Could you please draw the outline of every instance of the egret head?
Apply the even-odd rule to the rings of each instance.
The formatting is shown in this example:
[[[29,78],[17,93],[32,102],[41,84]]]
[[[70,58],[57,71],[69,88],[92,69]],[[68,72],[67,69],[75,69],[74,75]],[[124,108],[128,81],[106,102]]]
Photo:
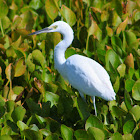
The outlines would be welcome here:
[[[66,22],[62,21],[57,21],[55,22],[48,27],[45,28],[41,30],[34,32],[28,35],[31,35],[43,33],[56,32],[58,32],[65,36],[67,34],[72,34],[73,36],[73,30],[72,29]]]

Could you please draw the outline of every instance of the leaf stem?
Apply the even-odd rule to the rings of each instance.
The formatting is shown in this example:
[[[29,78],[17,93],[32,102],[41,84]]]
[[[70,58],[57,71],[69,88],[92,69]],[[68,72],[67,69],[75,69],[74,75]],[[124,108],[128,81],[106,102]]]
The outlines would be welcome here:
[[[0,18],[0,26],[2,34],[3,38],[4,37],[4,33],[1,20]]]

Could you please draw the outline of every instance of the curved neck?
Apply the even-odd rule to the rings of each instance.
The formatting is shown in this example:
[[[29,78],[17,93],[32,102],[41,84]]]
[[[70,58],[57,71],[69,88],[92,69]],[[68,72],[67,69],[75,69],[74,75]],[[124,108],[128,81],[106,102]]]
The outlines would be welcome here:
[[[63,33],[63,40],[56,45],[54,51],[54,59],[55,67],[63,77],[65,77],[64,74],[64,64],[66,61],[65,56],[65,52],[68,47],[69,47],[73,40],[73,30],[72,33],[67,33],[67,31],[64,35]]]

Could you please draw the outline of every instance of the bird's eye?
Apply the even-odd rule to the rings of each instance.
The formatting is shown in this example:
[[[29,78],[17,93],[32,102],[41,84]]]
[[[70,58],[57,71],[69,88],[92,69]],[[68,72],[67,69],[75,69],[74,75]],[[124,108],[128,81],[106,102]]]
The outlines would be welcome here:
[[[54,28],[52,29],[55,29],[59,26],[56,25],[52,27]]]

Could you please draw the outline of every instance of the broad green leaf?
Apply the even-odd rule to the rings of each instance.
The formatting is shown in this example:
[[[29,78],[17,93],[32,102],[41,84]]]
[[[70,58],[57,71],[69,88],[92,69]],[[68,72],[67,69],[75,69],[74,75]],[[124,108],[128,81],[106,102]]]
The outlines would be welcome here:
[[[16,54],[13,47],[11,45],[6,51],[6,52],[7,57],[11,58],[9,57],[16,58]]]
[[[13,120],[15,121],[13,122],[22,121],[26,112],[26,111],[22,106],[18,106],[17,108],[16,106],[11,115]]]
[[[73,134],[72,129],[63,124],[61,126],[61,130],[62,138],[65,140],[72,140],[73,138]]]
[[[18,29],[27,29],[25,30],[30,31],[33,27],[34,22],[33,13],[29,10],[26,11],[22,14],[20,16],[22,19],[20,25],[19,27],[18,25]]]
[[[74,137],[75,135],[76,139],[81,139],[79,138],[83,139],[87,139],[88,140],[89,136],[88,137],[87,131],[83,130],[79,129],[81,130],[76,130],[74,133]]]
[[[102,11],[101,16],[101,21],[103,22],[108,20],[109,16],[109,15],[108,11],[104,11],[106,10]]]
[[[135,100],[140,101],[140,79],[136,81],[132,89],[132,96]]]
[[[87,103],[85,101],[84,102],[82,98],[77,98],[75,104],[76,102],[76,106],[80,116],[82,120],[86,120],[89,116],[90,114]]]
[[[105,139],[105,135],[103,131],[101,129],[94,127],[89,127],[87,131],[89,135],[90,138],[94,140],[101,140]]]
[[[54,1],[56,0],[46,0],[45,5],[45,9],[49,17],[53,20],[58,16],[58,10],[57,6]]]
[[[13,67],[11,62],[6,68],[5,71],[6,76],[9,81],[11,81],[13,77]]]
[[[0,0],[0,19],[1,19],[7,15],[8,13],[8,7],[5,0]]]
[[[132,107],[130,111],[131,114],[133,115],[134,119],[136,122],[140,120],[140,106],[138,105],[136,105]]]
[[[111,49],[109,49],[106,54],[105,60],[106,62],[106,68],[109,72],[111,70],[110,66],[110,62],[112,64],[113,68],[117,69],[117,67],[121,64],[121,60],[119,56]]]
[[[1,137],[0,135],[0,139],[3,140],[14,140],[8,135],[2,135]]]
[[[135,34],[131,31],[126,31],[125,34],[125,36],[128,47],[137,49],[138,47],[138,41]]]
[[[32,61],[32,55],[31,52],[28,56],[26,63],[28,70],[32,73],[35,69],[35,65]]]
[[[59,97],[58,95],[48,91],[46,91],[44,97],[44,102],[50,101],[51,103],[51,108],[54,104],[55,105],[58,103]]]
[[[112,109],[113,113],[116,117],[117,118],[121,118],[121,117],[126,115],[127,114],[126,111],[116,106],[113,106]]]
[[[47,140],[59,140],[59,136],[57,134],[53,133],[49,135],[44,139]]]
[[[14,77],[18,77],[24,74],[26,70],[26,65],[23,63],[25,63],[23,58],[22,58],[18,60],[15,65],[15,73]]]
[[[7,101],[6,104],[7,112],[10,112],[14,110],[15,102],[11,100]]]
[[[115,93],[117,93],[120,87],[120,79],[118,75],[116,79],[116,80],[113,86]]]
[[[17,95],[18,95],[23,92],[24,88],[21,86],[16,86],[13,88],[13,92]]]
[[[113,29],[107,26],[106,25],[107,35],[110,37],[114,36],[113,35]]]
[[[133,103],[131,98],[128,92],[125,92],[124,96],[125,98],[125,103],[128,110],[130,110],[132,107]]]
[[[118,132],[114,133],[113,136],[108,140],[123,140],[122,137],[122,135]]]
[[[90,115],[90,116],[87,120],[85,125],[85,129],[88,130],[88,128],[93,127],[100,128],[98,129],[103,129],[103,124],[96,116]]]
[[[126,134],[132,133],[132,132],[134,129],[136,125],[136,124],[134,120],[128,120],[123,126],[123,133]]]
[[[48,129],[44,128],[45,129],[40,129],[40,131],[44,136],[48,136],[52,134],[51,133]]]
[[[127,79],[125,82],[125,89],[128,91],[126,92],[130,92],[131,91],[133,86],[135,82],[134,80]]]
[[[74,12],[70,9],[64,5],[62,5],[61,9],[61,13],[64,18],[69,25],[71,26],[75,25],[76,21],[76,16]]]
[[[125,134],[122,136],[123,140],[133,140],[133,135],[131,134]]]
[[[45,62],[46,64],[45,58],[41,52],[40,50],[34,50],[32,53],[33,62],[36,64],[41,66],[44,67]]]
[[[121,31],[124,31],[128,23],[128,17],[121,23],[120,24],[117,29],[116,33],[119,34],[120,34]]]
[[[36,10],[37,10],[43,6],[42,2],[39,0],[31,0],[29,4],[29,6]]]
[[[120,77],[124,77],[125,75],[126,65],[124,64],[122,64],[118,66],[117,71],[119,72],[120,76]]]
[[[126,58],[125,60],[125,64],[130,68],[130,67],[134,69],[134,58],[131,52]]]
[[[19,37],[14,43],[13,41],[11,45],[14,49],[18,49],[21,44],[22,40],[22,37],[20,35]]]
[[[115,28],[116,27],[122,22],[120,17],[114,9],[111,15],[110,13],[110,17],[109,20],[112,20],[112,24]]]
[[[20,129],[20,131],[22,131],[26,129],[28,129],[28,127],[25,123],[21,121],[17,121],[17,125]]]
[[[23,133],[27,139],[31,140],[35,139],[33,140],[42,140],[43,138],[43,137],[40,131],[36,131],[28,129],[25,129],[23,132]]]
[[[8,27],[12,24],[11,23],[10,19],[6,16],[4,16],[1,20],[3,28],[4,29],[10,28]]]

